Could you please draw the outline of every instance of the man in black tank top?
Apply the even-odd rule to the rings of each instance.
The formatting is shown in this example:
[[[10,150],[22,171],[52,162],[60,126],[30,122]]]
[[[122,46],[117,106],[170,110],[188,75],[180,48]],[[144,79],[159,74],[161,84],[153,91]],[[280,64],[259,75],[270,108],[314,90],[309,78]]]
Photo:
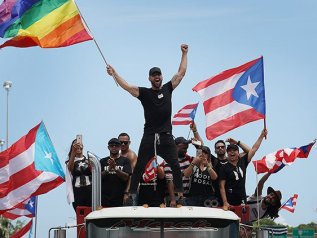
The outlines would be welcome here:
[[[148,161],[155,155],[154,142],[155,141],[157,155],[159,155],[171,166],[176,192],[183,192],[182,182],[182,178],[177,157],[176,146],[173,139],[172,132],[171,118],[172,108],[172,92],[179,84],[185,75],[187,67],[187,59],[188,45],[182,43],[181,48],[182,53],[180,65],[177,73],[170,81],[163,85],[162,84],[163,77],[160,68],[156,67],[151,68],[149,72],[149,80],[151,83],[151,88],[148,88],[133,86],[129,84],[120,76],[117,73],[113,67],[109,65],[107,67],[108,74],[112,76],[123,89],[127,91],[133,96],[139,99],[144,109],[144,114],[145,120],[143,137],[139,149],[137,163],[133,172],[131,180],[130,191],[131,194],[136,194],[139,183],[143,172]]]

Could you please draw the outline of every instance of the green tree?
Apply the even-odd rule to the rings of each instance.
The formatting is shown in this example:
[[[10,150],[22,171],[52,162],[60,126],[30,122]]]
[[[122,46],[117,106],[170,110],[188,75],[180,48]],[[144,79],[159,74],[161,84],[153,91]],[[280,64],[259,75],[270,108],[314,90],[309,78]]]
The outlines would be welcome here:
[[[16,231],[20,229],[24,224],[25,223],[19,220],[14,223],[8,219],[1,216],[0,217],[0,238],[5,238],[12,234]]]

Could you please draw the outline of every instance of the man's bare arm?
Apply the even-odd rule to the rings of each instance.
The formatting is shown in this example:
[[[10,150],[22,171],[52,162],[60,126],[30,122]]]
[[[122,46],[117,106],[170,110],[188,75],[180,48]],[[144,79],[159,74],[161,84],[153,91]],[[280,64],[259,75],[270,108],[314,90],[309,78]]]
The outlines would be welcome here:
[[[107,71],[109,75],[113,77],[120,86],[125,90],[129,92],[132,96],[137,97],[139,96],[139,88],[136,86],[131,85],[124,80],[115,70],[111,65],[108,65],[107,67]]]
[[[185,75],[187,68],[187,61],[188,45],[182,43],[181,48],[182,53],[180,65],[178,71],[178,73],[173,77],[171,81],[173,89],[175,89],[180,83]]]

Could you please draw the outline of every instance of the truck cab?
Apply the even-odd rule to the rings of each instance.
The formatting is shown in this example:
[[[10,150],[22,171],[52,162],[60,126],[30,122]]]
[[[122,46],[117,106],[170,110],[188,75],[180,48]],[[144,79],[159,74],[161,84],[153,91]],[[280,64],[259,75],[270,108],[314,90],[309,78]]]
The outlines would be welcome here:
[[[91,212],[85,218],[86,238],[108,238],[112,237],[119,238],[190,238],[223,238],[221,237],[235,238],[239,237],[239,223],[240,219],[235,213],[216,208],[196,207],[189,207],[185,206],[178,208],[166,208],[152,207],[146,208],[141,206],[133,207],[105,208]]]

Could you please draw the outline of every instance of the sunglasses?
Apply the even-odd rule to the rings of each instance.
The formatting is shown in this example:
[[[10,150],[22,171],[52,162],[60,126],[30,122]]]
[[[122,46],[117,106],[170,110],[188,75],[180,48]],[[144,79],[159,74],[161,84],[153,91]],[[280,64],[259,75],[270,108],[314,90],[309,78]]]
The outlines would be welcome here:
[[[216,149],[222,149],[220,148],[224,149],[226,147],[224,146],[217,146]]]
[[[121,141],[119,142],[123,145],[128,145],[130,141]]]

